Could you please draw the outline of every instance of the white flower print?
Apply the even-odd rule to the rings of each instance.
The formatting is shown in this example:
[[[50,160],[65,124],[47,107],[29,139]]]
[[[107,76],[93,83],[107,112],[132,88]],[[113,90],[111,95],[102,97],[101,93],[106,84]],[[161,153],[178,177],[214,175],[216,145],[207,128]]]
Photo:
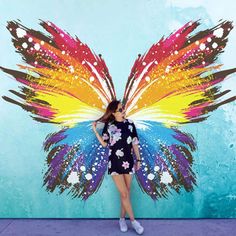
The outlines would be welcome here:
[[[139,144],[139,141],[137,137],[134,137],[132,141],[132,144]]]
[[[127,143],[130,144],[132,141],[132,137],[130,135],[127,139]]]
[[[123,148],[119,149],[118,148],[115,154],[119,157],[117,158],[119,158],[123,156],[124,156],[124,152],[122,150]]]
[[[109,161],[108,163],[108,167],[110,170],[111,166],[111,161]]]
[[[133,123],[133,121],[129,119],[128,118],[129,123]]]
[[[124,167],[124,169],[125,169],[129,168],[129,162],[127,161],[123,161],[122,167]]]
[[[130,174],[134,174],[135,173],[135,169],[133,165],[132,169],[133,170],[128,173]]]
[[[112,152],[111,148],[110,150],[109,148],[109,154],[108,155],[110,156]]]
[[[113,124],[109,127],[109,129],[111,133],[111,146],[115,144],[117,141],[121,139],[121,129],[117,129],[119,128]]]
[[[129,128],[132,133],[133,131],[133,127],[134,126],[130,125],[127,127]]]
[[[109,139],[109,137],[107,133],[104,133],[103,136],[103,140],[105,140]]]

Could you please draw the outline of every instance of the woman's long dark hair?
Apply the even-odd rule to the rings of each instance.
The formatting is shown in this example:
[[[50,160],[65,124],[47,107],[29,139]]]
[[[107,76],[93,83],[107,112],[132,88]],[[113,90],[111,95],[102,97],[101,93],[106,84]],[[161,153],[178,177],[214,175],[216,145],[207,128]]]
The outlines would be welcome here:
[[[115,118],[113,114],[111,113],[113,113],[117,110],[118,106],[118,104],[122,101],[115,99],[113,99],[108,105],[105,112],[103,116],[101,116],[98,120],[97,118],[96,122],[100,121],[98,122],[105,122],[103,123],[109,122],[115,120]]]

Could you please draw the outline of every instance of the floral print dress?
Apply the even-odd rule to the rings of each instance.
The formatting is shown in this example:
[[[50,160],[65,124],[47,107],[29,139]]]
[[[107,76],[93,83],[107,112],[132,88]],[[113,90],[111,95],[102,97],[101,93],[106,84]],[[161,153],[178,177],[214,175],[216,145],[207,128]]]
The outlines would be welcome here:
[[[137,133],[136,128],[132,120],[128,119],[124,119],[124,121],[117,121],[115,120],[105,123],[102,133],[102,137],[104,141],[108,143],[109,150],[108,171],[108,175],[131,174],[135,174],[133,154],[133,149],[132,144],[139,144],[139,139]]]

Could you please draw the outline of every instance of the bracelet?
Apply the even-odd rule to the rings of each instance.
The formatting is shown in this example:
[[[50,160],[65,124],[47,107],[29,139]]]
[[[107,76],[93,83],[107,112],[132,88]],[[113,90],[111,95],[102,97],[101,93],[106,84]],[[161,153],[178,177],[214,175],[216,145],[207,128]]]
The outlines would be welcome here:
[[[141,160],[137,160],[137,162],[141,162]]]

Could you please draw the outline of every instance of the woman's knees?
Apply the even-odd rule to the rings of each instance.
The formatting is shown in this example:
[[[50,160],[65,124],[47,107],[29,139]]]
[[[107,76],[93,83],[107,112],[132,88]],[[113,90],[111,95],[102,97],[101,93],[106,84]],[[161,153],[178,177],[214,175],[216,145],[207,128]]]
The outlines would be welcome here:
[[[129,194],[129,192],[127,191],[122,191],[120,194],[121,198],[125,199],[128,198]]]
[[[120,192],[121,198],[126,199],[128,197],[129,197],[130,192],[130,188],[126,188],[128,189],[125,191]]]

